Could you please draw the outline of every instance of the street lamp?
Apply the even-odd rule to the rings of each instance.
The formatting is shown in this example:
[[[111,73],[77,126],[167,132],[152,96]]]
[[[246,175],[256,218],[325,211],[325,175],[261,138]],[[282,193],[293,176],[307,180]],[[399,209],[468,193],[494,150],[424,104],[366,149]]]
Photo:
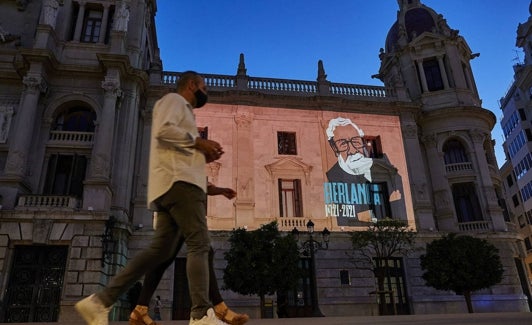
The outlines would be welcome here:
[[[322,240],[321,242],[317,241],[313,238],[314,228],[314,224],[310,219],[306,225],[307,229],[308,239],[302,242],[299,249],[302,255],[310,258],[310,268],[309,266],[311,285],[311,293],[312,315],[314,317],[325,317],[319,309],[318,300],[316,274],[315,259],[315,253],[321,249],[326,250],[328,247],[330,235],[330,231],[326,228],[321,232]],[[299,243],[300,232],[294,227],[292,234]]]

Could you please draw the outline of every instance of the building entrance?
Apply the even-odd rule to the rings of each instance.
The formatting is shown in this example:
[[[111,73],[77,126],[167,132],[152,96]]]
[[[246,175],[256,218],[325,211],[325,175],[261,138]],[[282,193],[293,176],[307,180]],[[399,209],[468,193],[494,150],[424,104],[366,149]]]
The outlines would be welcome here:
[[[60,309],[61,292],[63,284],[68,251],[68,246],[15,246],[13,262],[8,282],[7,291],[4,301],[4,309],[3,322],[10,323],[35,322],[57,322]]]

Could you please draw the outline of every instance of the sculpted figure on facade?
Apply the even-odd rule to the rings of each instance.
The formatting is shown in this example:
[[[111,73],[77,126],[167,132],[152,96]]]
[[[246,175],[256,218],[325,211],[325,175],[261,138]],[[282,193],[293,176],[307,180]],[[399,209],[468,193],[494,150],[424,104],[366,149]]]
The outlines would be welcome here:
[[[55,28],[57,18],[57,14],[58,8],[61,3],[57,0],[44,0],[43,4],[42,21],[43,24],[49,25],[54,28]]]
[[[123,31],[123,32],[127,31],[128,24],[129,20],[129,8],[125,2],[122,2],[116,14],[116,21],[114,26],[114,30],[119,31]]]

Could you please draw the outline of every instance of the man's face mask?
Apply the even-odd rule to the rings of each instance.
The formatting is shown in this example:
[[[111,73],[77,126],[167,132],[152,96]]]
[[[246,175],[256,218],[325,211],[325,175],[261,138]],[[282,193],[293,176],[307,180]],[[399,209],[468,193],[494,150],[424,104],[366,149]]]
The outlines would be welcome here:
[[[200,108],[206,104],[208,97],[206,93],[205,93],[200,89],[198,89],[194,94],[196,101],[195,109],[196,108]]]

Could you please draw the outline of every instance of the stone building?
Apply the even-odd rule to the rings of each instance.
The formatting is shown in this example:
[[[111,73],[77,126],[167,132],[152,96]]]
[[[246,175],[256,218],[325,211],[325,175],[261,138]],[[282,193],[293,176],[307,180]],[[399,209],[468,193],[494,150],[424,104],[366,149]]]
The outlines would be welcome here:
[[[247,76],[244,55],[240,56],[235,75],[205,74],[211,101],[195,114],[202,135],[221,143],[226,153],[221,159],[206,166],[210,182],[235,188],[239,194],[234,203],[220,198],[209,199],[207,216],[216,253],[216,268],[221,282],[230,231],[241,226],[251,230],[275,220],[282,231],[305,230],[310,219],[318,230],[326,228],[331,232],[328,250],[316,251],[316,281],[308,281],[288,299],[295,316],[318,308],[327,316],[380,314],[393,302],[398,313],[412,314],[466,312],[463,297],[424,286],[419,258],[425,244],[451,231],[485,238],[499,248],[505,271],[502,283],[473,295],[475,311],[529,311],[530,287],[521,274],[525,253],[514,221],[504,214],[503,186],[494,155],[491,132],[497,118],[482,106],[469,62],[476,57],[458,31],[449,27],[443,17],[417,0],[400,0],[398,13],[380,52],[381,67],[377,76],[385,85],[375,86],[337,83],[327,80],[324,62],[318,62],[316,81],[279,79]],[[156,0],[16,1],[0,3],[0,104],[1,122],[0,145],[0,278],[3,322],[70,321],[78,318],[73,309],[74,302],[102,287],[150,239],[152,215],[146,208],[147,161],[151,110],[156,100],[173,89],[180,74],[163,70],[154,21],[157,9]],[[371,222],[387,217],[403,220],[418,232],[418,250],[410,255],[391,258],[395,270],[386,282],[395,299],[377,302],[372,272],[355,269],[350,259],[350,232],[365,229]],[[187,318],[183,251],[157,288],[164,304],[164,319]],[[222,293],[229,305],[258,317],[259,299],[226,291]],[[125,294],[110,314],[113,319],[127,318],[129,306]]]

